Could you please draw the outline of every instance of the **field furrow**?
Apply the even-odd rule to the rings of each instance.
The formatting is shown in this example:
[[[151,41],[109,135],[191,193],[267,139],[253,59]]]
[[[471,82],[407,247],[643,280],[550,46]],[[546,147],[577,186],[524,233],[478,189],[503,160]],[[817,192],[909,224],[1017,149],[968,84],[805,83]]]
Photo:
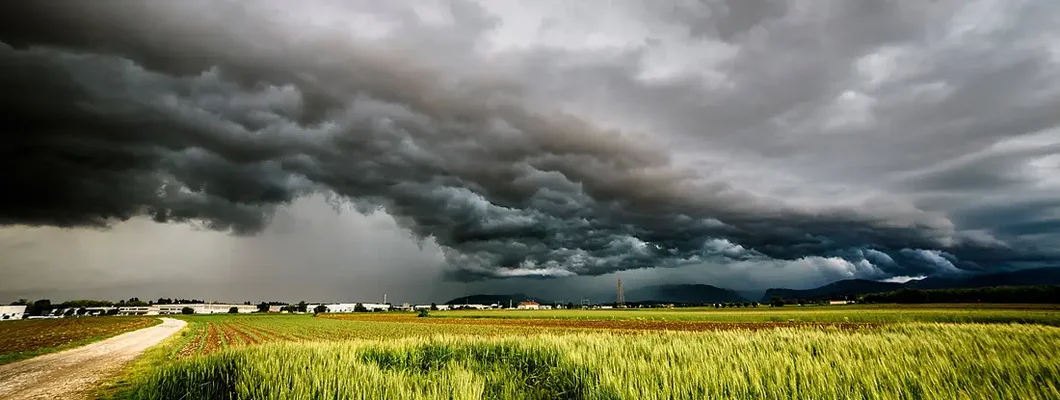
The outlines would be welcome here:
[[[142,317],[84,317],[80,318],[43,319],[0,322],[0,365],[39,355],[89,343],[120,334],[160,323],[159,319]]]
[[[1060,310],[1048,308],[909,307],[914,323],[891,306],[818,309],[729,311],[701,310],[637,310],[520,312],[514,311],[433,312],[423,317],[413,313],[206,315],[180,316],[190,324],[181,336],[140,361],[137,374],[124,378],[113,396],[120,399],[221,398],[347,398],[452,399],[552,399],[855,398],[859,399],[1060,398],[1060,328],[1054,326]]]

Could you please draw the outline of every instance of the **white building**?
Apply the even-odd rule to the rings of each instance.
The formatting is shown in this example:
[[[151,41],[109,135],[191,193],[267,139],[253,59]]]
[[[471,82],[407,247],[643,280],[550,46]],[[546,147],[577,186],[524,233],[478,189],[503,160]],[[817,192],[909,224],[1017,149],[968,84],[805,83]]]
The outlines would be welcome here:
[[[257,311],[257,305],[235,304],[161,304],[149,307],[148,308],[154,307],[157,311],[157,314],[167,315],[174,314],[182,314],[183,308],[191,308],[195,314],[220,314],[229,313],[230,309],[234,307],[238,310],[238,313],[252,313]]]
[[[95,316],[106,315],[112,310],[118,309],[115,307],[86,307],[86,315]]]
[[[517,309],[524,310],[536,310],[540,309],[540,304],[536,302],[532,301],[526,301],[524,302],[520,302],[518,306],[517,305]]]
[[[328,312],[335,313],[350,313],[355,312],[355,308],[358,303],[335,303],[333,304],[325,304],[328,308]],[[390,310],[390,304],[372,303],[359,303],[368,311],[386,311]]]
[[[349,313],[354,312],[357,303],[335,303],[333,304],[327,304],[328,312],[335,313]]]
[[[132,307],[118,307],[118,315],[128,316],[129,315],[159,315],[159,309],[154,306],[136,306]]]
[[[24,305],[13,305],[11,306],[0,306],[0,321],[5,320],[19,320],[23,318],[25,312],[26,306]]]
[[[830,300],[829,303],[831,305],[841,305],[854,304],[855,302],[851,300]]]
[[[452,309],[467,309],[484,310],[492,308],[491,306],[482,304],[457,304],[449,306]]]
[[[268,311],[268,312],[273,313],[278,313],[283,311],[284,305],[270,305]]]

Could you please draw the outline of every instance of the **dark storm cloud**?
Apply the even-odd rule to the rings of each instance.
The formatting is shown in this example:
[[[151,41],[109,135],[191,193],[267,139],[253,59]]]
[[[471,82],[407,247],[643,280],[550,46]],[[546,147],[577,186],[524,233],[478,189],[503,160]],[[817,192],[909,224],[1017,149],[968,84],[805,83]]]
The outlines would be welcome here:
[[[14,2],[0,6],[0,57],[6,70],[0,77],[3,141],[0,224],[106,227],[116,221],[147,215],[159,222],[185,222],[247,235],[263,230],[277,207],[314,192],[334,193],[363,212],[381,208],[418,237],[437,241],[458,278],[597,275],[628,269],[683,266],[692,263],[840,258],[852,267],[866,261],[886,275],[918,275],[1056,263],[1057,249],[969,236],[941,210],[921,210],[899,201],[829,202],[809,206],[743,189],[748,183],[682,164],[657,137],[608,130],[585,119],[530,104],[539,81],[492,72],[490,62],[474,59],[472,39],[498,22],[463,2],[449,11],[459,23],[448,29],[418,26],[407,12],[382,6],[370,8],[401,23],[401,37],[373,41],[356,39],[337,25],[302,29],[279,13],[242,3]],[[701,86],[681,83],[645,85],[630,76],[630,67],[589,65],[582,71],[550,71],[564,55],[542,52],[527,56],[535,73],[558,82],[590,75],[609,81],[619,103],[666,120],[659,125],[707,141],[710,146],[778,158],[860,151],[870,145],[904,159],[907,142],[885,140],[891,129],[823,139],[777,134],[776,117],[805,116],[804,124],[835,100],[840,81],[851,80],[855,62],[869,49],[925,35],[924,21],[950,10],[940,5],[921,15],[895,3],[853,3],[828,11],[823,28],[858,35],[820,35],[788,17],[788,8],[768,2],[730,2],[711,15],[721,21],[684,21],[692,25],[713,24],[704,34],[744,46],[722,67],[739,92],[694,103],[671,100],[692,97]],[[976,124],[963,120],[966,110],[992,106],[974,99],[943,102],[930,115],[907,110],[893,120],[937,128],[940,138],[968,131],[971,139],[955,146],[964,151],[989,139],[1054,127],[1058,120],[1044,111],[1057,102],[1049,92],[1037,103],[1017,99],[1057,69],[1041,53],[1028,53],[1022,63],[975,71],[952,78],[959,96],[975,97],[990,93],[1012,100],[1029,118],[1003,118]],[[927,189],[948,191],[998,188],[1005,178],[1022,185],[1019,173],[1005,175],[993,166],[1017,165],[1025,155],[948,169],[924,168],[896,178],[895,187],[920,195]],[[995,233],[1007,239],[1049,227],[1029,217]],[[814,60],[799,53],[827,52],[841,61]],[[892,170],[885,164],[852,172],[871,175]],[[1026,76],[1014,84],[989,83],[1004,76]],[[902,104],[887,103],[879,109],[897,113]],[[942,149],[931,156],[952,157],[954,149]],[[826,167],[810,163],[807,172]]]

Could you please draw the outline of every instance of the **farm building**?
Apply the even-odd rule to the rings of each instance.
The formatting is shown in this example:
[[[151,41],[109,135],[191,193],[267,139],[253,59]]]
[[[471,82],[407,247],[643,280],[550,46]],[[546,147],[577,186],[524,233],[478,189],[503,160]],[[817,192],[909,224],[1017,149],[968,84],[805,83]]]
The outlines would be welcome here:
[[[526,301],[524,302],[520,302],[518,306],[517,305],[517,309],[524,310],[536,310],[540,309],[540,307],[539,303],[532,301]]]
[[[828,305],[839,305],[854,304],[855,302],[851,300],[830,300]]]
[[[273,313],[283,312],[284,305],[270,305],[268,311],[268,312]]]
[[[11,306],[0,306],[0,320],[17,320],[22,319],[25,312],[26,306],[24,305],[15,305]]]

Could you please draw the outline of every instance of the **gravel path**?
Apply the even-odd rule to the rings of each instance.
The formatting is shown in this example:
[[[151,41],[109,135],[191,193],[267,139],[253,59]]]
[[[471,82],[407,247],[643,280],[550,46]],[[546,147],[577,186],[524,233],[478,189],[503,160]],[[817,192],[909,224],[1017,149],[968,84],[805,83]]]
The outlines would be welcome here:
[[[99,382],[115,374],[125,363],[129,362],[148,348],[177,332],[186,325],[186,322],[168,318],[162,318],[162,324],[119,335],[99,342],[57,353],[49,354],[10,364],[0,366],[0,399],[7,400],[44,399],[71,399],[84,398],[86,392]]]

